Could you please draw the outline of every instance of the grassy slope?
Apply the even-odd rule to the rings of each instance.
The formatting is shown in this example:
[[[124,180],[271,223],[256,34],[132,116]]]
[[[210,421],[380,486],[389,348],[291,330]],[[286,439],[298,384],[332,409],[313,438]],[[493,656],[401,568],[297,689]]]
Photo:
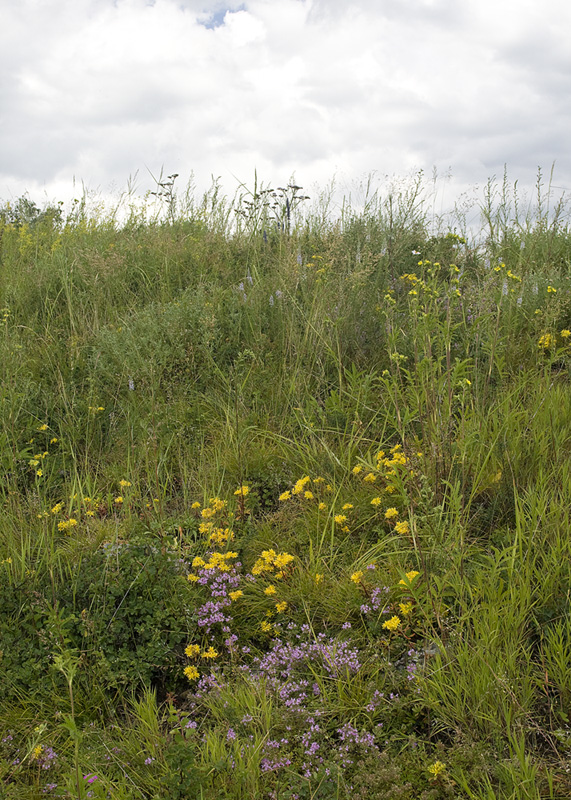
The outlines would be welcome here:
[[[78,207],[67,220],[1,221],[0,303],[0,570],[1,780],[6,797],[73,796],[216,798],[533,798],[569,796],[570,543],[567,518],[570,505],[570,236],[561,214],[517,220],[507,204],[484,206],[485,234],[477,247],[454,234],[431,236],[417,185],[334,222],[320,209],[280,231],[256,202],[238,216],[214,193],[164,224],[135,210],[123,225]]]

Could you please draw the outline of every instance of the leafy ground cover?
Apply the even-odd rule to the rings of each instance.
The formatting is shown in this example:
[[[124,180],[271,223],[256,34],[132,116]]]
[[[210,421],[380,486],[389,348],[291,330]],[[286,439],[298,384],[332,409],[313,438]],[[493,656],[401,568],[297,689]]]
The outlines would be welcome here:
[[[515,190],[489,188],[480,210],[485,227],[474,237],[459,211],[448,228],[434,224],[418,180],[369,197],[359,210],[347,203],[337,219],[324,198],[310,209],[299,187],[256,191],[228,201],[214,187],[200,203],[176,197],[173,175],[158,214],[149,203],[133,204],[123,217],[79,201],[67,215],[59,207],[40,211],[26,198],[0,209],[0,784],[5,798],[260,798],[268,800],[561,798],[571,796],[571,653],[569,509],[571,505],[571,238],[565,204],[548,209],[549,193],[538,183],[538,200],[523,217]]]

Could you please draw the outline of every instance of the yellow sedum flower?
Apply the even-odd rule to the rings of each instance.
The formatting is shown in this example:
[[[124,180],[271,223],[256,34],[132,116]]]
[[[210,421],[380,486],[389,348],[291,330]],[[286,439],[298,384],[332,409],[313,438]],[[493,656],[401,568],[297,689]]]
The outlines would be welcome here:
[[[379,497],[376,497],[371,500],[371,505],[374,505],[372,506],[377,507],[381,505],[382,501],[383,500]]]
[[[264,593],[269,596],[274,595],[276,594],[276,590],[275,586],[272,584],[265,588]]]
[[[560,336],[565,339],[571,337],[571,330],[567,329],[564,329],[560,331]]]
[[[190,658],[194,658],[198,656],[200,652],[200,646],[196,644],[189,644],[185,649],[185,655]]]
[[[354,475],[358,475],[363,469],[364,468],[360,465],[356,465],[352,470],[352,472]]]
[[[230,591],[229,596],[232,601],[236,601],[238,599],[242,596],[243,596],[243,591],[241,590],[237,590],[232,592],[231,593]]]
[[[395,533],[405,535],[410,532],[410,527],[408,521],[400,521],[395,526]]]
[[[406,603],[399,603],[399,607],[400,611],[403,616],[407,616],[413,610],[413,606],[412,602],[408,602]]]
[[[398,517],[399,513],[397,509],[393,507],[390,508],[385,511],[385,519],[390,520],[394,518]]]
[[[219,653],[211,646],[207,650],[202,652],[201,657],[204,659],[214,659],[218,657]]]
[[[364,574],[363,570],[358,570],[351,575],[351,581],[358,585],[359,584],[361,583],[361,580]]]
[[[286,611],[288,607],[288,605],[286,601],[281,601],[276,604],[276,609],[278,613],[282,613]]]

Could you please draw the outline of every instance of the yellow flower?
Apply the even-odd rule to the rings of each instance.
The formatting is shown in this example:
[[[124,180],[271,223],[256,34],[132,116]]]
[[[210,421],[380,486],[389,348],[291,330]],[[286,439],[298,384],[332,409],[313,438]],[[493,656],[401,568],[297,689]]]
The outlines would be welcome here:
[[[121,496],[116,496],[118,497],[115,497],[114,501],[116,505],[120,505],[123,504],[124,500],[125,499]]]
[[[406,573],[406,577],[407,581],[406,582],[403,578],[399,581],[399,585],[403,585],[406,586],[412,582],[420,573],[415,570],[413,570]]]
[[[200,557],[199,558],[198,556],[194,558],[192,563],[192,567],[195,568],[201,567],[205,565],[205,561]]]
[[[390,619],[385,622],[382,627],[390,631],[396,631],[398,628],[401,622],[399,617],[395,615]]]
[[[285,612],[288,606],[287,602],[283,601],[277,603],[275,607],[278,612],[281,613]]]
[[[119,482],[120,487],[122,488],[126,488],[131,486],[131,482],[123,479]]]
[[[310,499],[314,499],[314,496],[312,492],[310,491],[305,491],[304,494],[305,499],[312,500]]]
[[[364,572],[360,570],[358,570],[351,575],[351,581],[355,583],[355,584],[359,584],[364,574]]]
[[[561,329],[560,336],[563,338],[569,338],[571,335],[571,330],[565,329],[563,329],[562,331]]]
[[[284,491],[279,497],[279,501],[283,501],[287,500],[291,498],[291,495],[290,491]]]
[[[446,764],[438,760],[431,765],[427,769],[428,772],[435,778],[446,770]]]
[[[250,490],[250,487],[246,485],[241,485],[234,493],[235,496],[242,496],[244,497],[249,494]]]
[[[195,680],[199,677],[199,673],[198,669],[194,666],[190,665],[184,669],[184,673],[188,680]]]
[[[197,582],[199,577],[191,573],[187,577],[188,581],[193,582]]]
[[[398,516],[399,513],[397,509],[393,507],[390,508],[385,511],[385,519],[390,520]]]
[[[36,471],[36,475],[39,477],[41,477],[43,476],[43,472],[42,469],[40,469]]]
[[[206,651],[202,652],[201,657],[204,659],[213,659],[217,658],[219,654],[218,653],[211,645]]]
[[[550,285],[548,285],[547,290],[548,293],[556,293],[557,290],[552,286]]]
[[[186,655],[191,658],[195,658],[200,652],[200,646],[196,644],[189,644],[185,649],[185,655]]]
[[[342,506],[342,510],[349,510],[353,508],[354,507],[353,504],[349,503],[347,503]]]
[[[370,472],[364,477],[364,482],[372,483],[376,481],[376,477],[377,477],[374,473]]]
[[[352,469],[352,473],[355,475],[357,475],[362,471],[363,467],[361,465],[357,465]]]
[[[315,576],[315,583],[318,584],[323,580],[323,574],[316,573]]]
[[[325,503],[324,502],[320,502],[318,505],[318,510],[323,511],[327,509],[327,507]]]
[[[43,751],[43,745],[37,745],[34,749],[32,753],[31,758],[35,760],[39,758],[41,755]]]
[[[540,337],[538,342],[538,346],[546,350],[552,346],[554,338],[550,333],[545,333]]]
[[[401,612],[403,616],[407,616],[411,612],[413,608],[413,604],[410,602],[406,602],[408,603],[399,603],[400,612]]]
[[[229,595],[232,601],[236,601],[239,597],[243,596],[243,591],[241,590],[235,590],[237,591],[230,592]]]
[[[401,521],[395,525],[395,532],[398,534],[408,534],[410,531],[410,527],[408,522],[406,521]]]
[[[371,505],[378,507],[382,502],[381,498],[380,497],[376,497],[371,500]]]
[[[50,440],[50,444],[54,444],[58,442],[58,439],[55,437]]]
[[[273,626],[268,621],[264,620],[262,620],[260,624],[261,630],[266,633],[271,633],[273,630]]]
[[[264,591],[265,594],[269,596],[272,595],[276,594],[276,590],[274,585],[269,585]]]
[[[36,429],[39,431],[43,431],[47,430],[48,426],[47,424],[43,424]]]
[[[337,524],[341,525],[347,521],[347,517],[344,515],[338,514],[340,515],[335,515],[334,520]]]
[[[195,510],[201,508],[201,503],[197,501],[193,502],[190,508]]]

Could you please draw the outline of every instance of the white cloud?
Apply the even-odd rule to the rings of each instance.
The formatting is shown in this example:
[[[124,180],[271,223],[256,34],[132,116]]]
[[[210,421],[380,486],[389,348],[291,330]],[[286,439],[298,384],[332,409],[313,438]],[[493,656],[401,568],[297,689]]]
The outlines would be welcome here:
[[[459,185],[484,181],[507,164],[512,178],[532,179],[538,164],[548,170],[555,159],[558,183],[571,187],[571,162],[566,143],[571,113],[568,95],[571,61],[565,37],[571,22],[571,7],[561,0],[504,0],[383,0],[243,0],[239,3],[189,0],[4,0],[4,24],[0,33],[0,198],[44,188],[51,198],[75,177],[94,187],[121,186],[136,170],[159,172],[162,166],[187,178],[193,170],[200,186],[207,186],[211,175],[221,175],[230,192],[238,179],[251,182],[255,168],[265,181],[286,181],[293,172],[304,185],[327,181],[338,171],[346,182],[373,171],[396,175],[414,168],[451,170]]]

